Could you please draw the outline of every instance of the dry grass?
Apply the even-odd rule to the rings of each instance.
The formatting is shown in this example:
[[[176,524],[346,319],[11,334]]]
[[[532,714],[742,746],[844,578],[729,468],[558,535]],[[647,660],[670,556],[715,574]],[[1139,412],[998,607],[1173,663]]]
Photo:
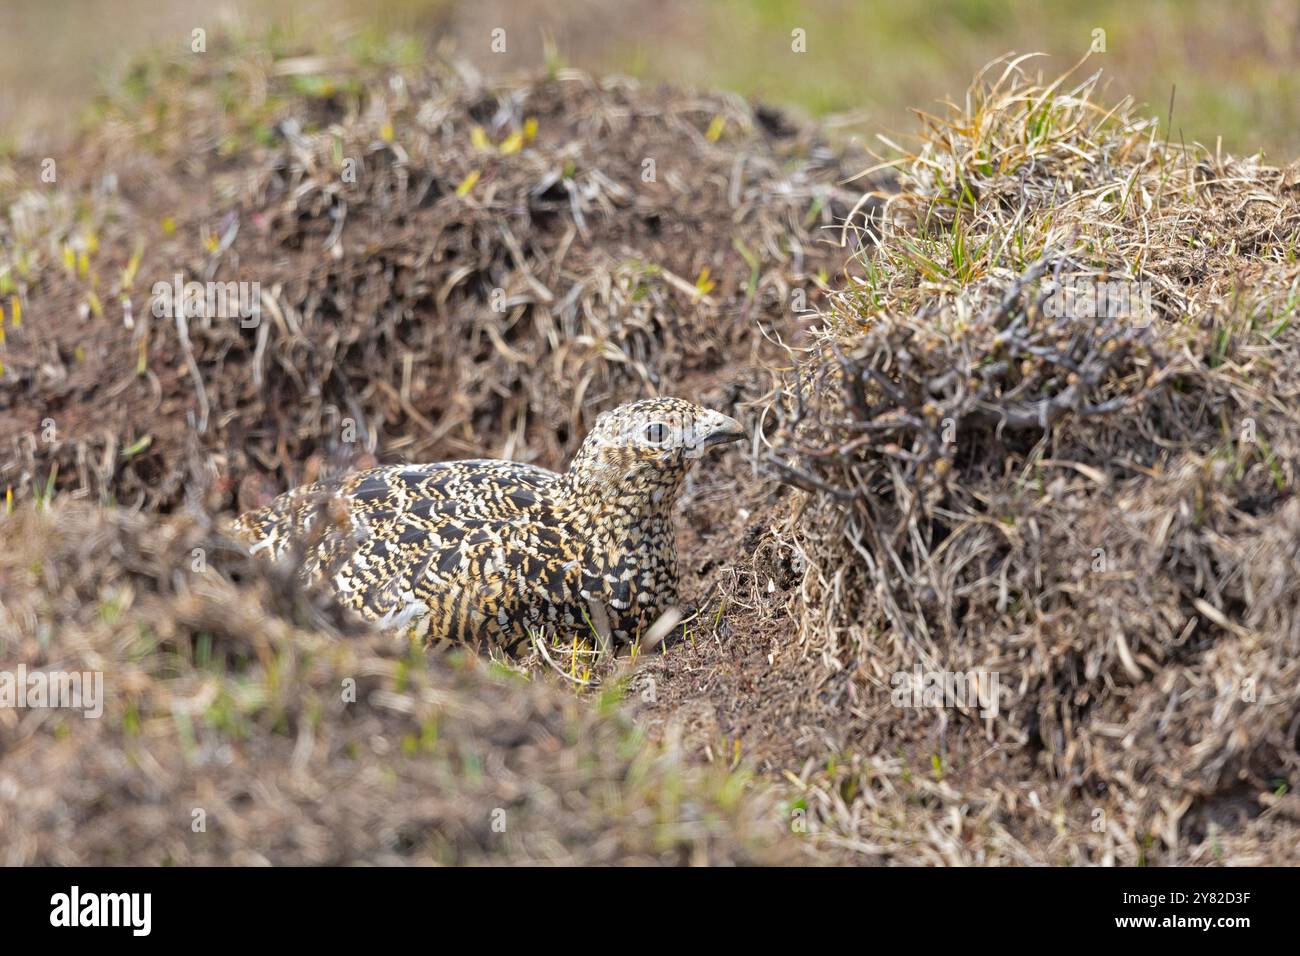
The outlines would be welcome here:
[[[774,536],[799,577],[790,601],[811,675],[842,715],[870,728],[875,745],[837,770],[802,777],[827,838],[875,856],[938,861],[1159,862],[1294,861],[1295,823],[1284,816],[1300,769],[1300,606],[1293,583],[1300,566],[1300,511],[1293,496],[1300,453],[1294,315],[1300,289],[1300,196],[1294,173],[1165,141],[1156,123],[1093,101],[1096,79],[1031,80],[1022,61],[997,62],[944,117],[925,117],[923,143],[897,162],[900,191],[858,225],[879,244],[862,255],[862,274],[840,293],[773,404],[769,466],[806,492]],[[999,714],[987,719],[981,707],[901,708],[890,700],[896,673],[994,671],[1001,682]],[[1151,311],[1058,306],[1052,289],[1101,281],[1149,283]],[[920,793],[899,783],[929,757]]]
[[[0,520],[9,547],[0,558],[0,650],[7,667],[104,672],[106,709],[98,720],[54,709],[0,709],[0,826],[3,864],[206,864],[635,863],[710,864],[796,860],[799,848],[783,832],[773,803],[742,769],[691,766],[677,742],[650,744],[619,710],[620,687],[583,700],[548,681],[524,680],[468,654],[435,657],[349,622],[261,562],[249,559],[200,522],[62,504],[47,514],[25,510]]]
[[[815,305],[823,278],[843,265],[840,251],[815,239],[856,197],[838,184],[853,168],[806,129],[733,98],[647,90],[566,70],[519,87],[491,88],[435,62],[417,67],[378,67],[335,54],[288,56],[243,47],[183,61],[141,64],[51,189],[19,189],[21,158],[0,182],[16,214],[0,226],[0,295],[14,295],[25,311],[22,329],[11,329],[3,356],[8,409],[0,426],[0,480],[21,501],[46,489],[154,509],[172,509],[187,493],[215,508],[255,503],[266,494],[378,456],[424,461],[488,453],[559,466],[576,447],[596,413],[623,400],[668,391],[730,407],[772,349],[765,331],[791,326],[794,294]],[[235,318],[159,319],[150,314],[151,289],[179,273],[189,279],[260,283],[260,322],[246,326]],[[724,367],[737,385],[719,389],[713,374]],[[54,441],[44,440],[47,417],[55,421]]]

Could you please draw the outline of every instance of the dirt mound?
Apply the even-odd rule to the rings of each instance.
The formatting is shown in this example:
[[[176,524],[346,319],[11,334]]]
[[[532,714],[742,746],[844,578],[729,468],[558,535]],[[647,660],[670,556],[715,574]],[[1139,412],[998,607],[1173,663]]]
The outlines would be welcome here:
[[[558,466],[604,407],[649,393],[677,393],[731,409],[773,347],[769,338],[788,334],[844,259],[821,230],[845,215],[855,195],[837,185],[858,166],[820,142],[815,131],[733,97],[644,89],[567,70],[510,88],[490,88],[444,64],[378,67],[335,54],[289,56],[242,48],[138,67],[52,187],[20,190],[39,160],[26,157],[1,179],[13,212],[4,230],[3,297],[20,305],[23,321],[8,329],[0,404],[0,480],[21,500],[54,491],[166,511],[188,491],[214,509],[255,503],[267,493],[373,458],[431,460],[489,453]],[[200,315],[180,316],[188,282],[206,283]]]
[[[160,518],[65,504],[37,514],[28,509],[0,520],[0,533],[14,545],[0,557],[0,656],[14,673],[90,672],[102,674],[101,716],[84,718],[82,710],[0,707],[0,860],[5,864],[156,864],[548,862],[746,863],[791,860],[798,849],[783,833],[770,797],[758,795],[746,772],[688,765],[679,746],[650,746],[617,707],[620,692],[611,684],[599,699],[581,699],[551,684],[496,671],[471,654],[436,658],[333,616],[328,607],[187,517]]]
[[[862,227],[879,238],[857,281],[841,293],[772,408],[770,466],[806,493],[771,539],[782,551],[807,681],[818,690],[807,706],[851,719],[855,767],[822,775],[820,820],[829,831],[881,855],[901,852],[895,830],[879,827],[880,787],[899,772],[860,752],[900,754],[932,779],[932,814],[947,821],[924,840],[935,859],[1160,862],[1211,861],[1223,853],[1295,863],[1295,786],[1300,780],[1300,599],[1300,505],[1294,500],[1300,424],[1295,408],[1300,197],[1293,173],[1160,140],[1155,123],[1093,102],[1095,81],[1031,82],[1016,64],[998,64],[949,115],[929,121],[924,146],[900,163],[900,193]],[[1033,833],[1056,830],[1053,845],[1024,851]],[[997,679],[986,699],[972,681]]]

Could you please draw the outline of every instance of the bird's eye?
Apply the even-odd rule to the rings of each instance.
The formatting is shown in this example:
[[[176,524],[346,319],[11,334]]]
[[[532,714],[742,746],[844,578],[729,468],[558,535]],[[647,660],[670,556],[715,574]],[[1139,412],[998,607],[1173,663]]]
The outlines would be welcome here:
[[[645,434],[648,442],[656,445],[661,444],[666,440],[668,433],[667,426],[662,423],[655,422],[647,426]]]

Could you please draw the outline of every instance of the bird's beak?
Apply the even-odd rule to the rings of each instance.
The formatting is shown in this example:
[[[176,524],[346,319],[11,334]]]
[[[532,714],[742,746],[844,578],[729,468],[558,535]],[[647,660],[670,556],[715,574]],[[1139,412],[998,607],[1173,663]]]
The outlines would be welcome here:
[[[717,412],[712,412],[697,424],[702,435],[702,445],[706,447],[743,440],[748,434],[744,427],[735,419]]]

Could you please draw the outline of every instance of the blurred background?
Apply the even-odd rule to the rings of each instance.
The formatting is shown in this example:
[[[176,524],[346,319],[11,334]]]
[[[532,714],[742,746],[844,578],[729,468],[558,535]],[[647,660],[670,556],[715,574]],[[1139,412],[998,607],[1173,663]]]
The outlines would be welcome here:
[[[8,145],[61,134],[74,126],[86,104],[137,52],[174,46],[186,53],[194,27],[272,38],[284,44],[328,34],[355,43],[382,44],[401,34],[411,57],[430,49],[451,53],[475,65],[486,76],[510,76],[542,65],[548,55],[597,73],[621,72],[647,80],[733,90],[750,97],[799,108],[846,132],[911,131],[910,108],[926,109],[945,97],[960,97],[977,68],[1007,51],[1047,53],[1044,75],[1057,75],[1103,37],[1106,51],[1094,57],[1109,79],[1108,99],[1131,93],[1164,120],[1176,88],[1171,135],[1213,146],[1220,135],[1225,150],[1245,155],[1262,149],[1276,163],[1300,154],[1300,0],[1143,0],[1092,0],[1085,4],[1056,0],[907,0],[901,3],[842,0],[382,0],[5,0],[0,6],[0,128]],[[492,51],[492,31],[505,29],[506,51]],[[806,51],[792,51],[794,30],[804,30]]]

